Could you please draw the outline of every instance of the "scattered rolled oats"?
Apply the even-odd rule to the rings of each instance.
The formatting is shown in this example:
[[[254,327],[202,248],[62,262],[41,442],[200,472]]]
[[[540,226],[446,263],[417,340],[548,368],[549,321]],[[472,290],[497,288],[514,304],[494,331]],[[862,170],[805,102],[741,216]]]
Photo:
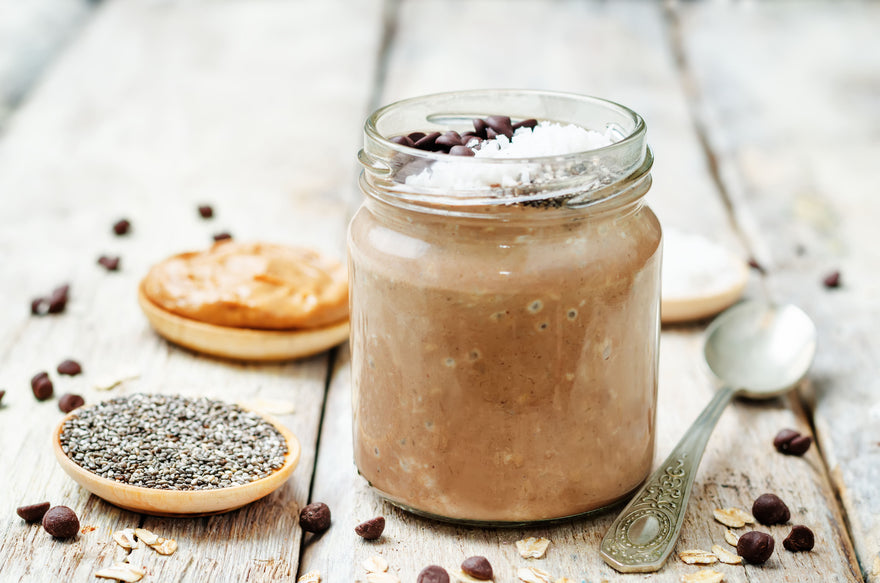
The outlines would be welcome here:
[[[117,563],[110,567],[102,569],[96,572],[95,576],[99,578],[114,579],[119,581],[123,581],[127,583],[134,583],[142,579],[146,572],[144,569],[135,567],[126,563]]]
[[[138,539],[146,544],[151,546],[157,543],[160,537],[148,530],[141,528],[135,529],[135,533]]]
[[[547,538],[541,538],[530,537],[522,540],[516,541],[516,546],[519,553],[523,558],[542,558],[545,554],[550,542]]]
[[[368,573],[372,573],[387,572],[389,568],[387,561],[383,558],[378,556],[374,556],[365,560],[362,565]]]
[[[373,573],[367,573],[367,583],[400,583],[400,579],[395,574],[388,572],[377,572]]]
[[[733,528],[740,528],[748,524],[752,524],[756,521],[753,516],[744,510],[737,508],[728,508],[726,509],[715,509],[713,512],[714,519],[726,526]]]
[[[122,547],[129,550],[134,549],[137,545],[137,541],[135,538],[135,533],[134,529],[128,528],[112,533],[112,537],[117,544]]]
[[[150,545],[155,551],[161,555],[170,555],[174,553],[177,549],[178,545],[174,539],[165,539],[160,536],[157,543],[153,545]]]
[[[730,552],[719,545],[715,544],[712,548],[712,553],[714,553],[722,563],[729,564],[742,564],[742,557]]]
[[[321,577],[319,571],[314,570],[306,573],[298,578],[297,583],[321,583]]]
[[[724,578],[723,574],[711,569],[702,569],[694,573],[682,575],[681,580],[682,583],[721,583]]]
[[[712,553],[701,550],[686,550],[678,553],[679,558],[684,562],[688,564],[694,564],[707,565],[716,563],[718,561],[718,557]]]
[[[552,583],[552,578],[550,574],[540,569],[533,567],[526,567],[517,569],[517,577],[525,583]]]
[[[729,529],[725,531],[724,538],[727,543],[735,547],[737,546],[739,538],[737,534]]]

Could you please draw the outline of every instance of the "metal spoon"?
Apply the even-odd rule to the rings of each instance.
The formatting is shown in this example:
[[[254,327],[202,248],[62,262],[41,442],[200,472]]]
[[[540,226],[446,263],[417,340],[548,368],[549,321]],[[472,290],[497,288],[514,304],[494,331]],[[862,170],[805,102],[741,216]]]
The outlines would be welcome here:
[[[619,572],[652,572],[660,569],[676,544],[697,469],[709,437],[726,405],[737,395],[755,399],[766,399],[783,394],[799,383],[809,368],[816,349],[816,329],[810,318],[800,309],[792,305],[774,306],[761,302],[750,301],[739,304],[725,311],[709,326],[704,347],[704,356],[710,369],[723,382],[722,386],[657,471],[652,474],[613,523],[601,543],[601,555],[608,564]]]

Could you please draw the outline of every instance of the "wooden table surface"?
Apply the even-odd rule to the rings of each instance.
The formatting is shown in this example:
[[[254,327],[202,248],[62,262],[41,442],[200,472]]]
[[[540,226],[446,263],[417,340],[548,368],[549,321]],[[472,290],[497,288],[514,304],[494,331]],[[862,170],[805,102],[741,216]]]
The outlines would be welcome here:
[[[645,116],[656,161],[650,203],[665,226],[704,234],[765,268],[752,271],[747,296],[798,303],[816,320],[820,335],[816,364],[796,395],[763,403],[736,402],[721,418],[700,468],[678,549],[722,546],[724,528],[710,518],[714,507],[748,507],[759,493],[776,492],[790,504],[793,523],[807,524],[817,535],[813,552],[794,554],[780,548],[788,527],[770,527],[779,548],[764,566],[715,565],[730,582],[880,581],[880,246],[875,242],[880,208],[876,172],[880,151],[880,4],[852,2],[689,3],[505,0],[32,0],[1,0],[0,5],[0,306],[0,473],[0,581],[87,581],[123,554],[109,536],[116,529],[141,526],[178,541],[179,551],[167,558],[148,551],[132,556],[149,571],[143,581],[291,581],[315,569],[325,582],[367,581],[362,561],[380,554],[402,582],[413,582],[424,565],[439,564],[454,574],[465,557],[484,554],[494,564],[497,582],[516,582],[516,568],[534,566],[573,581],[675,581],[697,570],[674,557],[654,575],[619,575],[601,561],[597,547],[615,513],[550,527],[491,529],[457,527],[413,517],[377,499],[357,475],[351,453],[349,351],[344,347],[301,361],[275,365],[237,364],[195,354],[168,344],[153,333],[136,304],[136,284],[153,263],[174,252],[208,246],[214,233],[227,230],[239,239],[304,244],[344,257],[346,223],[359,203],[356,158],[363,120],[377,105],[428,92],[485,87],[527,87],[587,93],[624,103]],[[235,512],[208,518],[166,519],[125,512],[88,494],[62,472],[50,452],[49,433],[62,416],[54,401],[37,402],[30,392],[29,377],[51,370],[57,394],[77,391],[89,402],[139,391],[177,393],[295,407],[280,418],[304,445],[301,463],[286,485],[266,498]],[[661,343],[657,460],[663,458],[710,397],[713,387],[700,361],[704,324],[664,328]],[[44,500],[74,508],[87,530],[74,541],[59,542],[15,516],[15,507]],[[71,283],[71,302],[62,316],[30,317],[29,300],[63,282]],[[299,531],[298,509],[310,501],[325,501],[333,512],[333,527],[320,538]],[[785,426],[816,436],[817,445],[802,458],[780,456],[772,448],[772,437]],[[522,559],[512,543],[526,536],[545,536],[552,541],[545,559]],[[378,514],[388,519],[384,538],[367,543],[355,535],[353,526]],[[84,375],[58,378],[53,368],[66,357],[81,361]],[[109,274],[94,263],[104,252],[122,256],[122,271]],[[97,382],[134,373],[140,376],[108,392],[94,390]],[[128,237],[113,237],[110,226],[124,216],[134,224]],[[195,206],[207,202],[217,210],[213,221],[199,219]],[[843,286],[827,290],[821,280],[836,269]]]

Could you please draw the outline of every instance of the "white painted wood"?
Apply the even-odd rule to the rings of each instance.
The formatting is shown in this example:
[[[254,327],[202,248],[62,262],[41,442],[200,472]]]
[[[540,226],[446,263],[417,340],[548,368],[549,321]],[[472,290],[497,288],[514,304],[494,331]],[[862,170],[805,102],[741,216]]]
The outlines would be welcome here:
[[[768,284],[773,299],[798,302],[816,319],[821,336],[809,394],[818,439],[844,509],[863,573],[870,582],[880,581],[880,491],[877,487],[880,464],[880,303],[879,251],[876,242],[876,219],[880,214],[876,183],[876,162],[880,154],[880,39],[876,33],[880,7],[871,3],[811,3],[805,6],[763,4],[717,7],[687,5],[682,11],[681,32],[700,115],[740,225],[769,271]],[[843,287],[832,291],[822,287],[822,277],[839,268]]]
[[[745,255],[710,174],[692,125],[661,7],[653,3],[522,2],[414,0],[402,3],[382,102],[429,92],[479,87],[519,87],[560,89],[594,94],[618,100],[645,115],[657,157],[651,201],[664,223],[704,234]],[[455,573],[461,561],[472,554],[485,555],[493,563],[498,581],[515,581],[515,568],[531,565],[576,581],[679,581],[681,575],[698,570],[673,558],[657,575],[619,575],[601,562],[598,545],[613,517],[613,513],[556,526],[525,529],[474,529],[427,521],[395,509],[372,494],[352,466],[347,360],[342,361],[334,374],[326,409],[312,499],[328,503],[334,511],[334,526],[320,538],[306,539],[302,570],[321,570],[327,580],[366,581],[362,561],[373,555],[383,555],[403,581],[413,581],[422,568],[434,562]],[[711,518],[713,508],[733,506],[748,508],[757,496],[771,490],[787,500],[797,521],[811,526],[822,543],[813,554],[795,555],[781,549],[786,527],[769,527],[781,550],[765,566],[717,566],[727,581],[859,581],[850,546],[821,459],[815,449],[802,459],[782,457],[772,449],[772,438],[779,429],[790,426],[810,431],[796,400],[781,399],[761,404],[736,403],[723,416],[707,450],[696,483],[678,549],[710,547],[723,542],[724,529]],[[662,334],[657,460],[661,460],[710,398],[712,385],[701,362],[702,326],[668,328]],[[553,541],[545,559],[529,561],[518,557],[513,542],[525,536],[545,536]],[[383,514],[388,522],[385,537],[374,543],[361,541],[352,531],[356,523]],[[756,285],[749,293],[754,297],[762,292]]]
[[[0,302],[0,384],[7,392],[0,407],[0,581],[92,581],[94,572],[121,557],[109,534],[118,528],[143,526],[180,543],[178,552],[167,558],[146,551],[135,557],[149,572],[144,581],[294,581],[300,556],[298,512],[308,497],[328,367],[327,353],[293,363],[270,365],[241,364],[196,355],[160,340],[137,307],[137,284],[152,263],[172,253],[209,246],[212,234],[227,229],[237,237],[310,245],[337,257],[344,256],[345,200],[352,197],[361,121],[368,106],[380,40],[381,2],[238,0],[179,2],[119,0],[108,3],[17,115],[0,142]],[[260,398],[295,403],[295,412],[278,418],[300,438],[303,448],[300,464],[287,484],[267,498],[234,513],[192,520],[148,518],[119,510],[87,494],[61,472],[50,451],[49,434],[62,415],[53,401],[38,404],[30,393],[29,378],[39,370],[50,370],[58,394],[74,390],[89,402],[134,391],[174,392],[250,402]],[[38,527],[25,525],[13,512],[17,506],[44,500],[72,507],[91,530],[72,542],[55,542]],[[35,319],[29,315],[30,299],[67,280],[72,285],[66,314]],[[91,388],[104,376],[127,376],[133,370],[141,376],[108,393]],[[53,368],[66,357],[82,362],[83,376],[59,379]],[[94,262],[103,253],[122,255],[121,271],[110,274]],[[130,235],[115,238],[110,225],[127,216],[133,225]],[[205,222],[195,210],[199,203],[214,204],[216,218]],[[328,42],[328,30],[351,31]]]

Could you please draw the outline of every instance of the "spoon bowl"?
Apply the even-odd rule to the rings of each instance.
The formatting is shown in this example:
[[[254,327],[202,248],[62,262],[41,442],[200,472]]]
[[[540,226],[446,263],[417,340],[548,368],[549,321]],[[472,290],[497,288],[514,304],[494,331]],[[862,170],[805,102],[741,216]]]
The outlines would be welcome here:
[[[721,414],[736,394],[754,398],[771,398],[787,392],[805,376],[814,356],[816,345],[816,329],[809,317],[795,305],[777,306],[752,301],[739,304],[725,311],[708,327],[704,351],[706,363],[715,376],[722,381],[722,386],[662,464],[647,480],[611,525],[601,544],[601,555],[608,565],[621,572],[653,572],[661,568],[676,544],[697,470],[708,440]]]

